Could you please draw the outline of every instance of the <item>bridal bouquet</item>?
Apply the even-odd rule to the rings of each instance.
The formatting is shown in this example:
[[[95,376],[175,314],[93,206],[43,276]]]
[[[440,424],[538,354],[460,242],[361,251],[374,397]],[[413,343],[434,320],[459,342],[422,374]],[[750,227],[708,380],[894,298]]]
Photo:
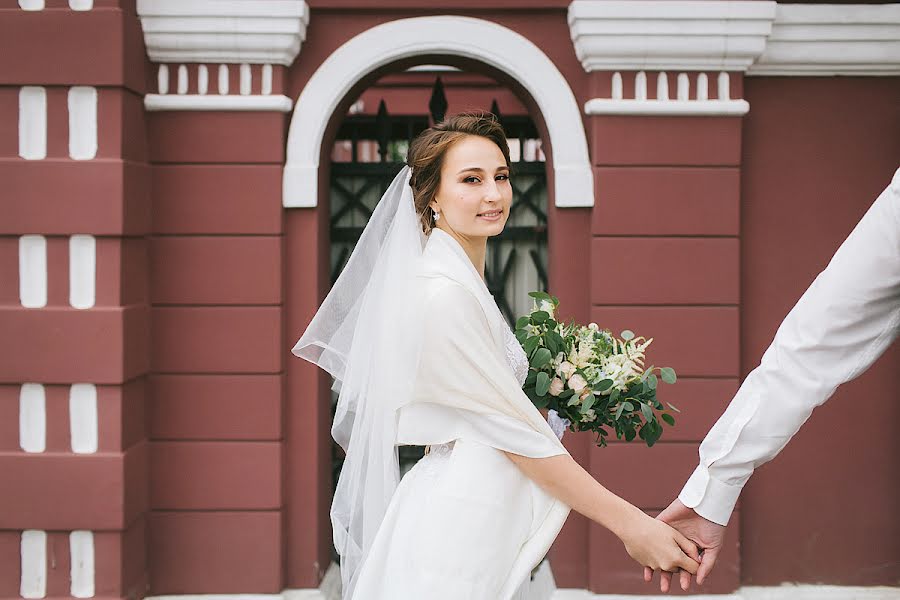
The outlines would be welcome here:
[[[573,321],[566,325],[555,319],[559,299],[544,292],[529,292],[534,301],[532,312],[517,319],[515,334],[529,359],[530,369],[522,389],[537,407],[550,409],[548,421],[560,439],[566,428],[572,431],[592,431],[597,433],[598,446],[604,447],[611,428],[619,439],[632,440],[637,436],[651,447],[660,439],[663,430],[661,420],[671,426],[675,424],[674,417],[655,396],[659,379],[668,384],[676,383],[676,372],[668,367],[644,367],[644,352],[653,340],[635,336],[633,332],[625,330],[616,338],[608,329],[600,329],[597,324],[579,325]],[[680,412],[675,406],[667,403],[668,410]]]

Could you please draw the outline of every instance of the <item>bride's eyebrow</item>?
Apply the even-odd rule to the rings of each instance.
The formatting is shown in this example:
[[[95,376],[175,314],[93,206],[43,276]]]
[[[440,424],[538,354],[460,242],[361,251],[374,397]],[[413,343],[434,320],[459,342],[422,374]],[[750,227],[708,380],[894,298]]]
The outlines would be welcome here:
[[[469,167],[461,170],[457,173],[460,174],[470,171],[480,172],[484,172],[483,168],[477,167]],[[510,169],[506,165],[497,167],[496,171],[501,171],[508,170]]]

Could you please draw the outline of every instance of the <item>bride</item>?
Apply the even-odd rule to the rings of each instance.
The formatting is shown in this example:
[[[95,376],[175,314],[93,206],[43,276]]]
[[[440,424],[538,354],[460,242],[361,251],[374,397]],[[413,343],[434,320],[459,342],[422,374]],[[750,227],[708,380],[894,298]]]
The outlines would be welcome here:
[[[372,215],[344,269],[292,352],[332,373],[339,396],[331,432],[346,454],[331,509],[334,544],[341,557],[342,600],[507,600],[525,598],[530,572],[548,552],[572,508],[613,532],[638,564],[655,569],[696,573],[699,557],[696,546],[675,530],[607,490],[573,459],[549,424],[521,389],[529,368],[527,357],[506,323],[484,281],[486,239],[503,231],[512,201],[509,152],[504,131],[491,114],[460,113],[422,132],[411,144],[406,165],[393,180]],[[397,445],[426,445],[426,455],[400,479]]]

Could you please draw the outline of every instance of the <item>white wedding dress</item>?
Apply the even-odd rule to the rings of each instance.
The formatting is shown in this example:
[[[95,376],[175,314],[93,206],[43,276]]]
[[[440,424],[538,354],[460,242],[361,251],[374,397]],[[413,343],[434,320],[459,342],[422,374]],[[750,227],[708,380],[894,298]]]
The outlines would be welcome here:
[[[415,400],[399,410],[397,444],[428,446],[426,455],[402,477],[358,576],[352,600],[529,600],[530,571],[544,558],[571,510],[527,477],[501,450],[538,458],[568,453],[542,415],[520,389],[528,372],[527,358],[461,246],[445,232],[434,229],[424,251],[425,300],[429,315],[416,382]]]

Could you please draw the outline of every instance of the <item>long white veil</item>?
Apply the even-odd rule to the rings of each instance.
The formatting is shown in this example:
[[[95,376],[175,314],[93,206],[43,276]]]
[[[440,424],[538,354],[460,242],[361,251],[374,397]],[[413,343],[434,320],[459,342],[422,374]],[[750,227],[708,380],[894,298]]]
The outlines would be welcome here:
[[[330,512],[335,546],[340,556],[344,600],[352,598],[358,571],[366,557],[400,478],[396,445],[396,410],[410,399],[421,345],[421,319],[425,317],[415,277],[426,239],[414,207],[409,168],[407,164],[397,174],[380,200],[343,270],[305,331],[292,349],[294,354],[323,368],[335,378],[334,388],[339,394],[331,435],[346,453]]]

